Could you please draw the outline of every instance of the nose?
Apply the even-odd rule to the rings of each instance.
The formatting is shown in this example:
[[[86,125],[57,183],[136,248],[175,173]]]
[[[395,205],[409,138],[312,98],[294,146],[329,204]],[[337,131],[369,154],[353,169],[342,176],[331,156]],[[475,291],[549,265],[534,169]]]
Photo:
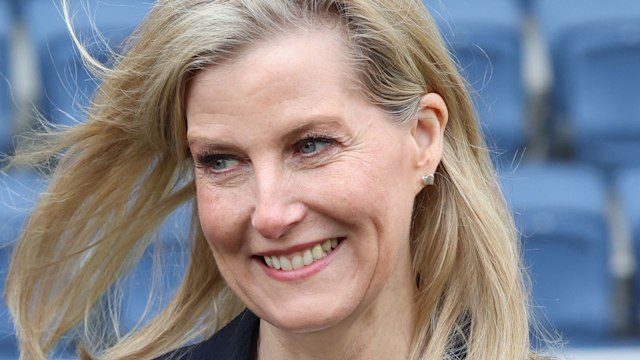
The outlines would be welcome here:
[[[274,176],[270,176],[257,181],[257,187],[258,191],[256,204],[251,219],[252,226],[265,238],[274,240],[280,238],[290,229],[298,223],[302,221],[305,216],[306,210],[306,206],[295,197],[295,187],[280,177]]]

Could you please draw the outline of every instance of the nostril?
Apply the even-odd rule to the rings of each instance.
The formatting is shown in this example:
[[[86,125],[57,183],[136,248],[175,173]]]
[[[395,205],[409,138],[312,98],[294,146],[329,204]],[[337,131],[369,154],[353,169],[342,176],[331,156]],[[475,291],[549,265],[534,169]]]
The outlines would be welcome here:
[[[269,204],[263,202],[254,211],[251,217],[251,225],[265,238],[273,240],[280,238],[290,228],[301,221],[305,215],[305,206],[299,203],[273,202]]]

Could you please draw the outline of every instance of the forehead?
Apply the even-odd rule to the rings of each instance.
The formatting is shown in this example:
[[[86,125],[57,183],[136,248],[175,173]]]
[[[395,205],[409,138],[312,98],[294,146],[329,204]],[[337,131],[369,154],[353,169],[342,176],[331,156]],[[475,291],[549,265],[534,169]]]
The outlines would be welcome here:
[[[338,84],[345,88],[355,89],[355,75],[350,62],[349,50],[345,34],[337,28],[329,28],[325,26],[310,29],[299,29],[264,40],[249,47],[233,59],[200,72],[189,83],[188,101],[197,100],[200,95],[205,95],[209,102],[212,96],[221,100],[226,97],[243,94],[248,95],[255,99],[259,95],[267,95],[265,100],[269,100],[270,96],[289,86],[295,86],[299,91],[307,87],[317,87],[320,79],[323,86],[329,85],[331,80],[339,79]],[[208,91],[199,91],[205,86]]]
[[[301,111],[316,104],[340,102],[341,98],[358,95],[354,72],[351,64],[345,35],[337,28],[320,27],[315,29],[303,29],[280,35],[251,46],[233,60],[204,70],[197,74],[190,83],[187,98],[187,117],[190,121],[202,114],[221,115],[232,113],[237,114],[279,104],[292,111]]]

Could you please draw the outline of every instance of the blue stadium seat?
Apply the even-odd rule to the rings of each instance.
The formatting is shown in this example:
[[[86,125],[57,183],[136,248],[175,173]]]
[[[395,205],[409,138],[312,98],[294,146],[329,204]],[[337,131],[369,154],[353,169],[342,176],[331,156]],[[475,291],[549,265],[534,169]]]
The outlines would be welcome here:
[[[605,3],[601,1],[593,0],[531,0],[532,9],[541,27],[543,34],[555,52],[558,47],[563,46],[563,38],[566,31],[572,28],[578,27],[590,23],[596,23],[602,21],[606,21],[637,18],[638,10],[640,6],[636,0],[612,0]]]
[[[621,165],[640,164],[640,159],[636,155],[640,150],[640,105],[636,98],[640,90],[640,11],[640,2],[633,0],[617,0],[606,2],[591,0],[539,0],[533,4],[552,56],[554,71],[554,111],[556,115],[551,128],[555,133],[563,134],[579,160],[592,163],[610,171]]]
[[[11,10],[6,2],[0,2],[0,153],[8,153],[12,151],[13,147],[12,139],[13,135],[12,102],[11,90],[9,82],[10,72],[9,74],[10,52],[10,36],[12,21],[12,14]]]
[[[517,0],[521,7],[527,12],[529,12],[532,6],[532,3],[536,0]]]
[[[86,69],[80,56],[68,33],[58,1],[48,0],[31,0],[25,4],[24,16],[39,62],[43,92],[40,108],[49,121],[59,124],[72,125],[84,119],[84,112],[99,82]],[[121,43],[141,20],[153,2],[144,0],[84,0],[70,2],[74,28],[81,40],[93,56],[103,63],[109,63],[110,59],[108,47],[117,52]],[[103,35],[104,41],[98,39]]]
[[[577,157],[583,161],[590,161],[610,171],[621,165],[640,165],[640,102],[637,97],[640,92],[640,10],[635,21],[621,21],[601,22],[581,28],[567,34],[568,41],[565,52],[567,64],[564,74],[567,83],[565,96],[567,103],[567,114]]]
[[[527,141],[527,132],[525,114],[525,97],[521,69],[522,34],[521,29],[523,16],[517,2],[513,0],[493,0],[487,1],[465,0],[424,0],[425,5],[429,8],[457,62],[462,73],[471,87],[477,111],[490,148],[496,151],[494,158],[498,165],[511,164],[514,156],[521,156]]]
[[[168,304],[180,284],[185,273],[189,255],[189,243],[188,238],[191,219],[190,215],[191,207],[183,206],[178,209],[165,221],[160,230],[160,241],[153,244],[144,254],[140,262],[133,270],[130,276],[124,283],[124,293],[121,320],[121,331],[127,332],[146,323]],[[153,285],[154,273],[153,262],[156,255],[161,267],[160,278],[156,279],[157,283]],[[147,313],[144,313],[151,291],[153,291],[152,302]],[[155,254],[156,246],[160,252]],[[158,286],[152,290],[152,285]]]
[[[594,168],[577,165],[541,164],[524,164],[514,172],[502,174],[503,191],[513,211],[517,226],[520,232],[525,263],[531,275],[534,306],[540,306],[539,312],[570,340],[601,339],[611,335],[613,323],[613,280],[609,270],[609,240],[606,213],[606,188],[604,176]]]
[[[639,317],[634,320],[640,324],[640,167],[631,167],[622,169],[616,173],[614,181],[615,190],[620,202],[623,212],[623,217],[632,241],[636,266],[635,285],[635,295],[633,307],[633,313]]]
[[[6,272],[8,267],[11,247],[11,243],[16,240],[20,233],[21,229],[39,194],[45,186],[45,181],[30,173],[14,173],[10,174],[0,173],[0,288],[4,290]],[[4,301],[0,301],[0,359],[17,359],[17,345],[12,321]]]
[[[22,6],[27,0],[6,0],[5,2],[7,3],[11,11],[16,18],[20,18]]]

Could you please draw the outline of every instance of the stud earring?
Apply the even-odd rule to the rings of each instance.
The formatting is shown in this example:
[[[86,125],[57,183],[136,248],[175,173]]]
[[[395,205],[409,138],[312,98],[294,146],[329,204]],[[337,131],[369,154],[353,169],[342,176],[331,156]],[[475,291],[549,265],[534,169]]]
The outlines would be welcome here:
[[[435,178],[433,174],[428,174],[423,177],[422,180],[425,186],[429,186],[434,184],[435,182]]]

